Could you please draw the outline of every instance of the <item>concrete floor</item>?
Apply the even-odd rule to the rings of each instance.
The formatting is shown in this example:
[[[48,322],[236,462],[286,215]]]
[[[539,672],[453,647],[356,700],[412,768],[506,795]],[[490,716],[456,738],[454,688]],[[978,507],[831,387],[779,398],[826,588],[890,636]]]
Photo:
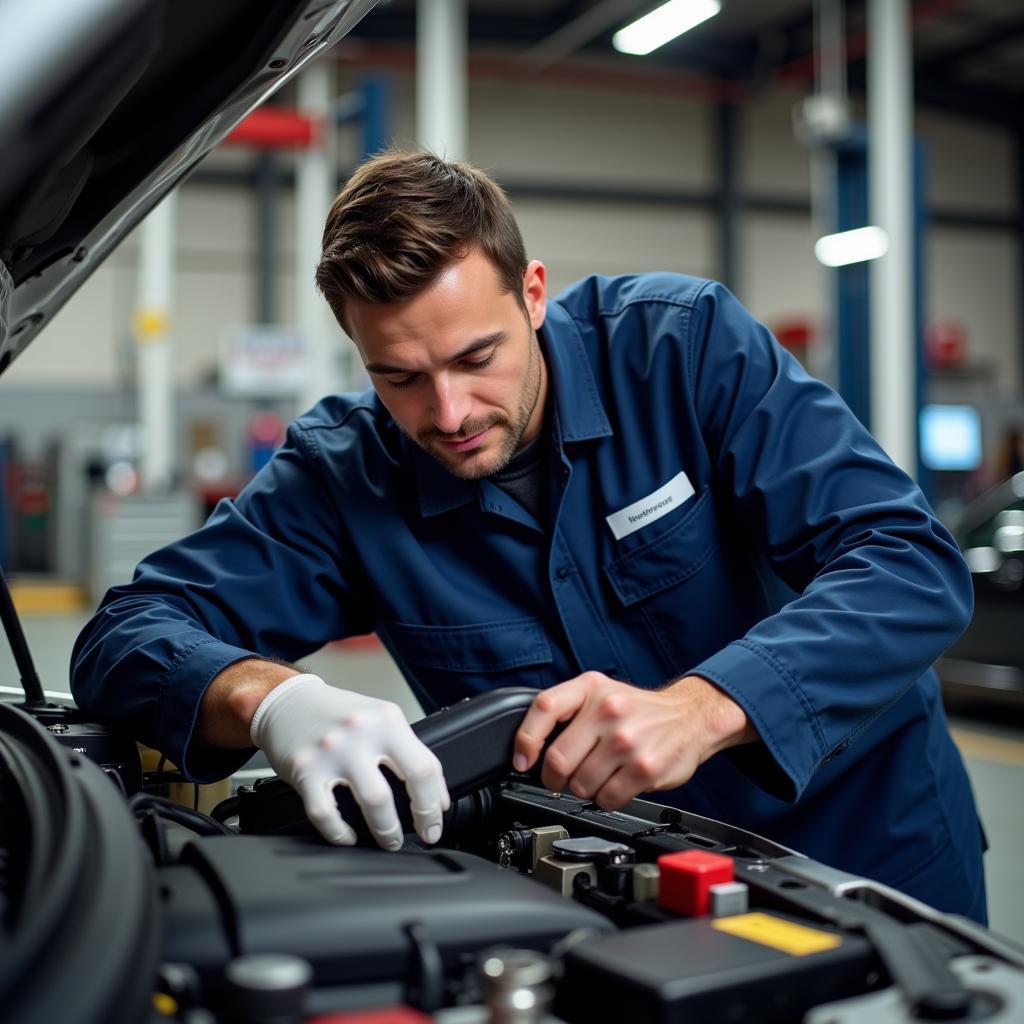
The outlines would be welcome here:
[[[1024,799],[1024,729],[952,717],[953,733],[967,764],[991,847],[986,857],[991,929],[1024,944]],[[339,685],[395,700],[412,721],[423,713],[387,654],[382,649],[333,645],[308,658],[306,664],[310,670]],[[69,651],[87,615],[81,614],[25,616],[24,627],[40,675],[47,690],[67,691]],[[6,688],[18,685],[18,675],[6,642],[0,645],[0,687]]]

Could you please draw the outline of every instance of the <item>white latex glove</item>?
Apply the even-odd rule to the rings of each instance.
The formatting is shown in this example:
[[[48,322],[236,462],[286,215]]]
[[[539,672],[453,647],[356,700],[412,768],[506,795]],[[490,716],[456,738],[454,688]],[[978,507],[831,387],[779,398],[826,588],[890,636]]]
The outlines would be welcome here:
[[[442,830],[442,813],[451,806],[441,766],[435,755],[418,739],[396,704],[332,687],[315,674],[301,674],[288,679],[271,690],[257,708],[249,728],[253,744],[263,749],[273,769],[299,792],[310,820],[329,843],[354,845],[356,832],[342,819],[332,790],[341,783],[349,787],[361,808],[368,827],[381,847],[394,850],[402,846],[403,836],[391,789],[378,766],[385,765],[407,784],[416,832],[427,843],[437,842]]]

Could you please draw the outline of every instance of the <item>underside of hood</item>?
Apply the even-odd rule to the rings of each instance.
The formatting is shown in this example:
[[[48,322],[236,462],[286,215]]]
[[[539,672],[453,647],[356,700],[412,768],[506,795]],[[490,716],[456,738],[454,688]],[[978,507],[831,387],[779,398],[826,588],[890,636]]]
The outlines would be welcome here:
[[[114,247],[233,127],[305,65],[347,33],[376,0],[108,0],[6,0],[0,13],[0,214],[0,374]]]

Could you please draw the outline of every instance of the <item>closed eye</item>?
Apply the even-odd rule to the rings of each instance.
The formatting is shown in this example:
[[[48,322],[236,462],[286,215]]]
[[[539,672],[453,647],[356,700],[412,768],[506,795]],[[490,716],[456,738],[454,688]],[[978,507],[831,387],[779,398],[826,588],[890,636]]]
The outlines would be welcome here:
[[[475,360],[466,359],[462,361],[464,366],[473,369],[480,369],[488,366],[493,362],[496,357],[496,350],[492,350],[491,354],[484,358],[485,359]]]
[[[492,350],[488,356],[482,359],[466,359],[460,360],[461,365],[467,369],[474,371],[482,369],[492,364],[496,357],[496,350]],[[420,373],[412,373],[399,378],[388,378],[386,382],[390,388],[399,389],[409,387],[420,377]]]

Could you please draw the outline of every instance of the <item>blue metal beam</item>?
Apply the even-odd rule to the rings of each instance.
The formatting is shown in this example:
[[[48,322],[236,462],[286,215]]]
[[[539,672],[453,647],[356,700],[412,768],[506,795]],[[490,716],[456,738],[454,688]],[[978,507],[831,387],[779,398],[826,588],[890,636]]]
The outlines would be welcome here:
[[[834,301],[839,393],[869,431],[871,427],[870,406],[870,312],[869,263],[857,263],[835,269]],[[868,177],[866,141],[861,132],[850,144],[836,151],[836,174],[833,230],[842,231],[864,226],[868,223]]]
[[[379,152],[388,147],[392,140],[393,80],[390,75],[381,73],[364,76],[360,81],[360,90],[363,97],[362,122],[362,149],[364,158]]]

